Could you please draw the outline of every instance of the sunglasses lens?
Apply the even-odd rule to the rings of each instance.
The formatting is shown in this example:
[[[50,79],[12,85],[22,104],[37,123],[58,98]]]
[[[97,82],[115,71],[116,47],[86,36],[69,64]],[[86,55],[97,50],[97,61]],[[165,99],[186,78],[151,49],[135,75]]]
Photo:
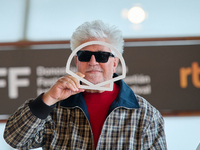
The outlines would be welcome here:
[[[97,52],[95,56],[96,61],[102,63],[106,63],[108,61],[109,55],[108,53],[102,52]]]
[[[84,62],[89,62],[91,58],[92,54],[91,56],[90,52],[86,51],[78,51],[77,54],[79,61]]]
[[[108,52],[97,52],[83,51],[78,51],[77,54],[79,61],[85,62],[89,62],[91,58],[92,55],[94,55],[97,62],[102,63],[106,63],[108,60],[109,56],[110,56],[114,57],[115,56]]]

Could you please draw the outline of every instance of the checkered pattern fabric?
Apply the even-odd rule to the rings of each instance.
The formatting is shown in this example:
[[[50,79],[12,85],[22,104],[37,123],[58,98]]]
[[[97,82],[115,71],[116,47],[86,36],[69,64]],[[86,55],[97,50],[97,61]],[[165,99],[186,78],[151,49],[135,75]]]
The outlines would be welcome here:
[[[58,103],[56,107],[51,112],[46,119],[41,119],[35,116],[31,111],[29,107],[30,100],[23,105],[8,119],[5,130],[4,137],[8,144],[17,149],[26,150],[33,148],[41,147],[45,150],[93,150],[94,148],[93,137],[89,120],[84,110],[79,106],[69,107],[65,107]],[[114,108],[108,115],[104,123],[101,134],[98,141],[97,150],[167,150],[164,128],[164,121],[158,110],[156,109],[143,98],[137,95],[136,94],[136,99],[140,107],[138,108],[133,108],[120,105]]]

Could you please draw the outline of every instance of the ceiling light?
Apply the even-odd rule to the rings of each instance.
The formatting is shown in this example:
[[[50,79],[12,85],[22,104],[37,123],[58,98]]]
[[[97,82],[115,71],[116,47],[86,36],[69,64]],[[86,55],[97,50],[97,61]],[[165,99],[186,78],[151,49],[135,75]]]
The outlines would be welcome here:
[[[146,16],[144,11],[141,7],[135,6],[136,7],[132,7],[128,12],[128,17],[129,21],[130,21],[135,24],[138,24],[142,22],[143,20],[144,22],[145,16]]]

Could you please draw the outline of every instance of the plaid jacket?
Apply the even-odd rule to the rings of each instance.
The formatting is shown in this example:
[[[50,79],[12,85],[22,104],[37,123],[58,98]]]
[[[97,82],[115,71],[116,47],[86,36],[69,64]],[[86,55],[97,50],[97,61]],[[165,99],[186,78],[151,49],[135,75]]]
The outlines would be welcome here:
[[[8,144],[15,148],[25,150],[33,148],[41,147],[46,150],[93,150],[94,146],[93,137],[90,125],[86,104],[81,93],[60,102],[55,105],[57,106],[50,109],[49,108],[50,114],[44,106],[34,105],[35,102],[41,103],[41,95],[35,100],[29,100],[23,105],[8,119],[4,133],[4,138]],[[143,98],[134,94],[130,88],[121,80],[116,82],[120,87],[120,92],[117,98],[111,105],[106,119],[103,126],[101,133],[96,150],[166,150],[166,142],[164,130],[164,122],[162,117],[158,110],[157,110]]]

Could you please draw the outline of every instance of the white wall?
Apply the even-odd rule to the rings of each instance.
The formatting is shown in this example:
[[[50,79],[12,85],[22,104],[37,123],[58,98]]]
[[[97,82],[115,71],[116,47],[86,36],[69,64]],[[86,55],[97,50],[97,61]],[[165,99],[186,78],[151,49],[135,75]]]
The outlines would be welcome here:
[[[167,140],[168,150],[196,150],[196,149],[200,142],[200,116],[198,117],[164,117],[165,122],[165,126],[166,136]],[[0,126],[0,149],[5,150],[12,150],[12,148],[6,144],[4,140],[3,139],[3,132],[5,125],[5,123],[1,123]],[[40,150],[42,149],[37,149]]]
[[[124,38],[167,37],[196,36],[200,36],[200,29],[199,31],[200,21],[199,17],[200,11],[199,7],[200,5],[200,0],[170,0],[166,1],[158,0],[143,0],[145,1],[137,0],[104,0],[94,1],[90,0],[86,1],[80,0],[73,1],[65,0],[29,0],[30,5],[29,8],[29,13],[27,14],[28,20],[27,24],[26,38],[31,41],[65,40],[69,40],[76,27],[86,21],[97,20],[101,20],[112,25],[116,25],[123,33]],[[23,33],[24,25],[26,0],[0,0],[0,42],[11,42],[23,40]],[[140,24],[132,24],[127,17],[127,11],[131,9],[134,6],[140,6],[145,12],[146,16],[144,21]]]
[[[165,129],[168,147],[169,150],[196,150],[196,149],[200,142],[200,117],[165,117]]]

